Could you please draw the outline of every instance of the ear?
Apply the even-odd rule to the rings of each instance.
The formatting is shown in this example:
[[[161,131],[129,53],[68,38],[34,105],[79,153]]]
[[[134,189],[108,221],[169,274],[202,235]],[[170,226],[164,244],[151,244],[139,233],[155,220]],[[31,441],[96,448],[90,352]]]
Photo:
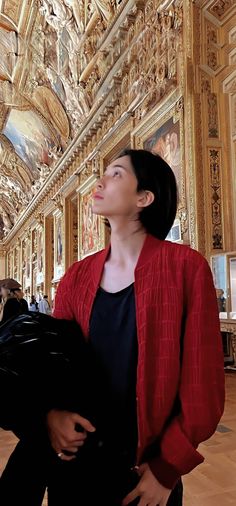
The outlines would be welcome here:
[[[139,208],[143,208],[147,207],[152,204],[155,198],[155,196],[153,192],[146,190],[142,190],[144,191],[140,191],[138,195],[137,206]]]

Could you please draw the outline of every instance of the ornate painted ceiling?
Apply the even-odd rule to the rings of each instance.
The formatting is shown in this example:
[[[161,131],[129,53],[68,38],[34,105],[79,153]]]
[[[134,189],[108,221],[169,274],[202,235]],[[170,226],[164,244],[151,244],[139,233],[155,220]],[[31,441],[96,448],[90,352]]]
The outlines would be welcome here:
[[[89,120],[106,100],[112,87],[121,82],[119,71],[119,59],[125,51],[124,39],[127,33],[131,40],[134,35],[131,30],[128,34],[129,21],[136,19],[138,27],[138,9],[141,4],[146,6],[151,0],[0,0],[0,240],[5,240],[9,232],[19,219],[44,185],[66,152]],[[231,13],[236,0],[187,0],[198,4],[219,24]],[[140,100],[144,91],[152,85],[146,74],[137,77],[135,101]],[[169,10],[173,0],[155,0],[155,4]],[[178,30],[178,0],[175,0],[176,10],[173,16],[173,30]],[[166,80],[166,69],[163,74],[157,77],[162,84]],[[141,40],[140,50],[145,54],[145,49]],[[112,100],[107,111],[113,107]],[[162,87],[162,93],[166,92],[166,88]]]
[[[39,190],[59,159],[70,143],[89,113],[92,105],[81,76],[96,51],[96,45],[117,5],[113,7],[113,2],[95,0],[0,0],[0,183],[0,239],[4,238]],[[91,38],[88,33],[96,22],[96,30]],[[96,77],[92,76],[90,86]]]

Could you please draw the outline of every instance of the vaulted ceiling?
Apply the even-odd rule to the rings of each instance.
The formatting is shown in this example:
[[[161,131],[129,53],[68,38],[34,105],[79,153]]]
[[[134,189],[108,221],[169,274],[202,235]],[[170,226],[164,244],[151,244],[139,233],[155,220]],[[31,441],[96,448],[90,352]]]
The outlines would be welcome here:
[[[128,4],[131,9],[133,4],[146,4],[149,0],[0,0],[0,241],[5,240],[10,230],[25,211],[47,180],[66,150],[85,123],[88,117],[92,117],[95,109],[109,91],[112,81],[109,72],[112,67],[119,73],[119,67],[114,64],[122,51],[123,32],[128,29],[125,24],[116,27],[116,39],[109,39],[109,28],[113,19],[117,19],[117,11],[121,12]],[[235,4],[235,0],[224,2],[220,0],[191,0],[206,10],[208,17],[219,24],[231,14]],[[158,5],[162,5],[167,10],[174,0],[155,0]]]
[[[83,83],[79,83],[79,76],[92,56],[94,41],[88,41],[82,56],[77,50],[85,35],[86,27],[96,13],[98,20],[98,35],[102,31],[109,14],[109,9],[104,9],[106,2],[98,0],[0,0],[0,240],[4,238],[39,190],[83,122],[92,107],[88,97],[85,93]]]

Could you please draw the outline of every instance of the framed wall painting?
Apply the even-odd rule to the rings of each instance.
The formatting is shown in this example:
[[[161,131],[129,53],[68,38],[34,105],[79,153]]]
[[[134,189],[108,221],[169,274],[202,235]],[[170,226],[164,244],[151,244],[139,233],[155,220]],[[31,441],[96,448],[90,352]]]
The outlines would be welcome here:
[[[11,278],[13,278],[13,251],[9,251],[7,255],[7,276]]]
[[[21,246],[22,264],[22,287],[24,291],[26,284],[26,243],[25,239],[23,240],[22,241]]]
[[[53,163],[49,156],[48,152],[56,146],[56,139],[45,123],[40,115],[34,110],[20,110],[12,108],[9,115],[3,132],[12,143],[17,153],[33,173],[37,173],[38,164],[46,164],[50,166]]]
[[[37,268],[36,283],[37,285],[44,281],[44,267],[43,262],[44,242],[44,232],[42,227],[40,227],[37,231]]]
[[[92,210],[92,197],[95,186],[96,180],[97,180],[96,176],[92,175],[82,184],[78,190],[79,196],[79,260],[98,251],[104,247],[104,228],[105,226],[102,221],[102,218],[94,214]]]
[[[181,157],[180,134],[180,122],[178,121],[174,122],[172,115],[163,125],[157,127],[155,132],[144,142],[144,148],[158,154],[169,164],[173,171],[175,175],[178,187],[180,189],[181,181]]]
[[[31,250],[30,239],[28,238],[26,242],[26,254],[26,266],[25,273],[26,277],[25,288],[26,288],[30,287],[31,281]]]
[[[168,240],[172,242],[177,242],[181,243],[182,242],[181,227],[180,220],[177,218],[174,222],[174,223],[169,232],[166,238],[166,240]]]
[[[173,225],[174,229],[168,234],[168,239],[175,242],[182,242],[189,243],[188,209],[187,208],[186,179],[184,147],[183,114],[183,98],[170,97],[162,106],[156,109],[149,118],[148,118],[133,132],[133,143],[136,148],[141,148],[149,150],[160,155],[170,166],[175,174],[178,190],[178,209],[175,221]]]
[[[64,263],[63,230],[63,220],[62,213],[60,212],[56,212],[54,216],[54,280],[59,280],[62,276],[64,273]]]

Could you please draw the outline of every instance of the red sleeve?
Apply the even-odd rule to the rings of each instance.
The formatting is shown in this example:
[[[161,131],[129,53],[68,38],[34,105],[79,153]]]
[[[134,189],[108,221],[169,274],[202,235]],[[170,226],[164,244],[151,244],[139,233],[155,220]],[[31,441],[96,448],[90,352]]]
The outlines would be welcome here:
[[[215,290],[210,269],[206,261],[203,259],[193,275],[190,274],[186,280],[186,312],[183,339],[183,352],[179,393],[181,405],[181,412],[179,416],[174,418],[167,427],[161,440],[161,453],[159,457],[153,459],[149,464],[153,473],[164,486],[171,489],[182,475],[187,474],[205,459],[196,450],[199,443],[209,438],[214,432],[223,412],[224,404],[224,362]]]
[[[74,311],[73,312],[72,293],[73,281],[75,277],[75,272],[78,268],[78,263],[74,263],[68,270],[62,278],[58,286],[55,298],[55,301],[53,313],[53,317],[60,319],[75,320]]]

